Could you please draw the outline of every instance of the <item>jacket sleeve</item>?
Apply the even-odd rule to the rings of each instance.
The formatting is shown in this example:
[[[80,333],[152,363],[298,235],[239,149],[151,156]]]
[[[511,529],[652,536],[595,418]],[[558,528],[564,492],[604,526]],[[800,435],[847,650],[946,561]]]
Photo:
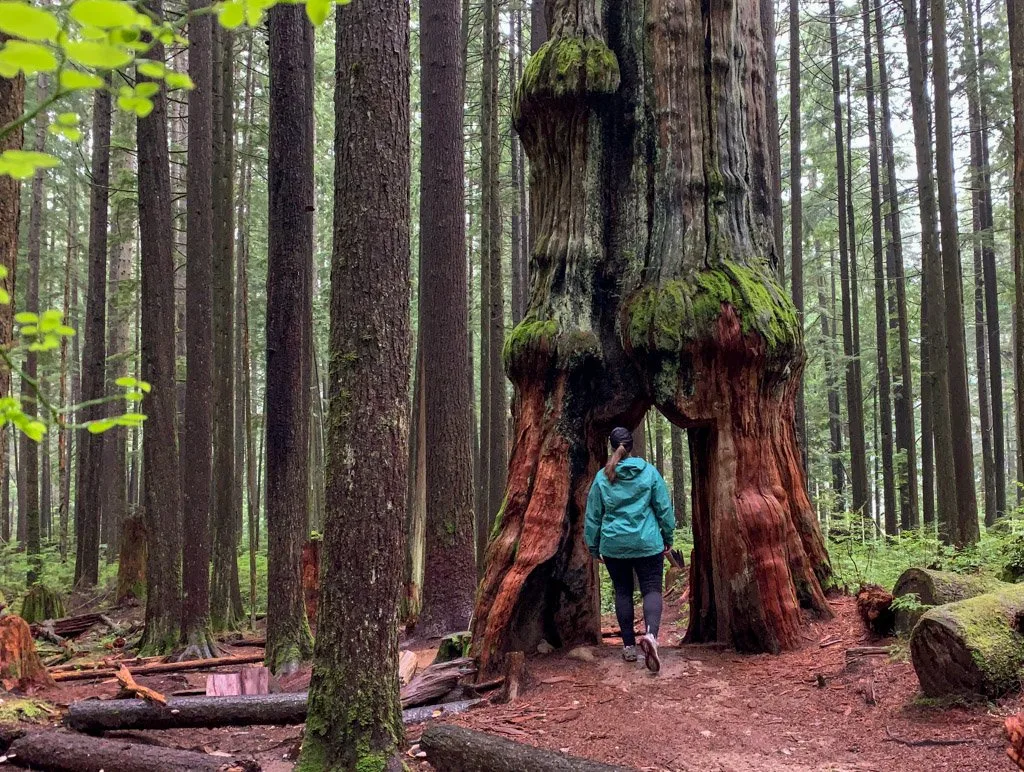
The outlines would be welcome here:
[[[603,501],[601,496],[597,479],[596,477],[592,483],[588,497],[585,516],[585,542],[592,555],[598,558],[599,554],[601,530],[604,512]]]
[[[662,476],[655,468],[651,467],[655,479],[652,491],[652,507],[657,520],[664,544],[667,549],[672,547],[674,531],[676,523],[673,504],[666,484]]]

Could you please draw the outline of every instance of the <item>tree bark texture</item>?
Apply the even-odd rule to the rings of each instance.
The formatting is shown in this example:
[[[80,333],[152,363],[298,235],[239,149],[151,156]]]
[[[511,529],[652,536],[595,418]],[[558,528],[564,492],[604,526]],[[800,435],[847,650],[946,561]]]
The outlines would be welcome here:
[[[590,483],[606,456],[606,435],[614,425],[636,426],[650,405],[689,431],[694,493],[689,641],[721,640],[747,651],[777,651],[799,645],[801,604],[828,616],[821,586],[831,572],[806,490],[793,420],[796,391],[804,360],[801,331],[793,305],[775,282],[767,261],[774,238],[766,121],[766,57],[756,1],[727,11],[666,0],[646,9],[622,3],[599,13],[587,0],[572,0],[551,6],[549,42],[529,62],[514,101],[516,125],[531,161],[536,239],[532,260],[534,287],[527,315],[505,344],[506,369],[515,386],[515,435],[503,516],[491,541],[474,617],[474,646],[485,672],[498,669],[503,653],[534,648],[541,637],[558,646],[597,639],[600,634],[595,567],[582,541],[583,513]],[[649,61],[637,46],[647,29]]]
[[[402,731],[399,699],[397,617],[403,562],[403,511],[407,487],[410,336],[409,237],[409,9],[402,0],[377,0],[338,7],[336,42],[334,232],[331,278],[331,313],[325,533],[321,552],[322,578],[313,669],[304,742],[297,770],[401,768],[397,756]]]
[[[789,108],[790,130],[790,225],[791,229],[790,256],[791,291],[795,307],[802,320],[805,308],[804,297],[803,254],[802,158],[801,107],[800,17],[798,0],[790,0],[789,16],[790,76],[790,103]],[[806,433],[806,415],[802,384],[797,393],[796,416],[798,434],[806,467],[807,440]],[[781,253],[782,242],[777,245]],[[780,266],[784,266],[784,261],[780,261]]]
[[[1020,0],[1006,0],[1009,31],[1014,124],[1013,134],[1014,140],[1013,194],[1014,232],[1013,264],[1014,268],[1014,348],[1013,355],[1015,379],[1015,406],[1016,440],[1018,479],[1024,454],[1024,2]],[[1018,487],[1017,502],[1024,500],[1024,488]]]
[[[905,610],[901,609],[896,611],[896,631],[902,633],[909,633],[923,612],[928,608],[956,602],[1001,589],[1008,588],[1009,584],[990,577],[967,575],[929,569],[911,568],[901,574],[893,588],[892,595],[894,599],[914,594],[918,602],[923,608],[915,610]]]
[[[306,330],[303,320],[310,285],[308,273],[313,247],[313,141],[312,62],[308,52],[313,31],[301,6],[275,6],[270,12],[270,117],[266,369],[266,506],[268,529],[268,584],[275,589],[268,596],[267,663],[275,673],[292,670],[312,655],[312,642],[304,607],[301,580],[301,552],[306,536],[309,477],[308,461],[309,403],[304,394],[303,372]]]
[[[154,108],[149,116],[138,120],[137,129],[139,164],[139,209],[141,246],[141,377],[153,387],[145,402],[147,419],[144,425],[143,460],[143,514],[148,544],[146,626],[139,649],[156,652],[170,650],[177,644],[180,635],[181,535],[181,497],[176,435],[174,262],[172,252],[171,193],[166,125],[166,95],[162,88],[153,98]],[[152,0],[147,7],[158,17],[162,16],[162,0]],[[162,61],[163,46],[158,44],[150,51],[154,59]]]
[[[213,212],[213,103],[212,16],[196,15],[189,22],[189,74],[196,87],[189,92],[188,163],[186,180],[187,230],[186,253],[186,373],[183,423],[181,484],[183,512],[183,552],[182,635],[190,645],[200,648],[200,656],[212,656],[208,636],[210,625],[210,541],[213,408],[212,316]],[[210,4],[206,0],[190,0],[190,10],[196,12]]]
[[[420,56],[421,128],[424,143],[431,151],[420,156],[420,337],[423,386],[426,510],[423,604],[420,616],[422,631],[433,636],[465,629],[470,622],[477,576],[474,555],[474,508],[473,469],[470,443],[470,390],[465,374],[469,364],[465,342],[469,330],[465,263],[464,160],[462,121],[461,0],[421,0]]]
[[[670,432],[672,479],[672,499],[676,517],[677,527],[685,527],[688,521],[687,514],[686,461],[684,454],[684,440],[682,430],[672,425]]]
[[[95,92],[93,111],[92,142],[92,177],[90,193],[90,220],[88,250],[88,282],[83,339],[81,397],[82,402],[101,399],[105,385],[106,301],[111,105],[109,93],[102,89]],[[78,486],[76,490],[76,507],[80,519],[75,576],[75,582],[91,587],[98,582],[101,514],[101,468],[103,439],[101,435],[85,433],[80,437]],[[100,405],[84,407],[77,419],[81,422],[99,419],[104,414]]]

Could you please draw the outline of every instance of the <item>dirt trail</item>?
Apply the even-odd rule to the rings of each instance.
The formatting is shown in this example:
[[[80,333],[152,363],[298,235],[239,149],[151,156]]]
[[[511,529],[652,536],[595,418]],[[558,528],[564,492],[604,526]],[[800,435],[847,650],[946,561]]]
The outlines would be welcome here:
[[[452,722],[552,749],[651,771],[694,772],[816,771],[857,772],[900,770],[1011,770],[1013,766],[1004,753],[1007,743],[1002,731],[1002,719],[1022,708],[1019,696],[994,705],[942,708],[927,706],[919,700],[918,683],[910,662],[875,656],[860,658],[847,665],[845,652],[849,647],[879,644],[866,637],[851,598],[833,600],[836,620],[805,627],[805,648],[778,656],[743,656],[727,650],[694,646],[662,648],[663,669],[659,676],[650,676],[642,666],[623,663],[615,644],[595,648],[593,663],[558,654],[529,663],[533,685],[516,705],[480,708]],[[909,746],[905,743],[939,740],[968,741],[961,744]],[[667,644],[678,641],[678,630],[669,629]]]

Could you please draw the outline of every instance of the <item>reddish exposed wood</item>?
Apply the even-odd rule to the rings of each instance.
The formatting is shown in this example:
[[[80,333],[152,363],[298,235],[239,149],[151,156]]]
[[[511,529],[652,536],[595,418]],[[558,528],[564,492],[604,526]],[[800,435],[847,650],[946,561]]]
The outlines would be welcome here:
[[[525,687],[527,673],[525,656],[523,652],[513,652],[507,657],[505,681],[500,693],[494,698],[497,703],[512,703],[516,701]]]
[[[235,665],[256,663],[264,661],[264,654],[241,655],[197,660],[188,660],[180,662],[160,662],[135,668],[134,675],[175,672],[194,670],[210,669]],[[54,680],[60,682],[64,681],[83,680],[114,677],[117,671],[111,668],[68,672],[58,672],[53,674]]]
[[[22,618],[14,615],[0,616],[0,683],[6,691],[16,687],[23,689],[30,686],[52,685],[53,680],[38,656],[29,626]]]
[[[121,685],[123,690],[130,694],[138,696],[150,702],[166,705],[168,699],[161,693],[137,683],[128,669],[122,665],[114,676]]]
[[[269,669],[262,666],[245,668],[235,673],[219,673],[208,675],[205,694],[209,696],[268,695],[270,691]]]
[[[1024,712],[1006,718],[1004,726],[1010,742],[1010,747],[1007,748],[1007,755],[1020,769],[1024,770]]]
[[[84,770],[104,770],[108,772],[150,772],[158,769],[162,772],[259,772],[260,766],[255,761],[226,758],[203,753],[118,740],[101,739],[68,732],[47,731],[27,734],[14,742],[8,752],[8,761],[19,766],[53,772],[80,772]]]
[[[895,614],[891,607],[893,600],[893,596],[880,586],[875,584],[862,585],[856,597],[858,611],[862,620],[867,628],[876,635],[883,636],[888,636],[892,634],[895,626]]]
[[[318,605],[319,593],[319,570],[320,540],[309,540],[302,546],[301,565],[302,587],[307,617],[311,623],[315,623]]]

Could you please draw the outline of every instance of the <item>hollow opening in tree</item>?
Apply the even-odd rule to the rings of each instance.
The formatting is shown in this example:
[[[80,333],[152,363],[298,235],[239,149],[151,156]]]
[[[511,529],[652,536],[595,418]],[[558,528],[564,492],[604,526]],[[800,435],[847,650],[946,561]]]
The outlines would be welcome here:
[[[546,6],[549,41],[530,59],[514,98],[514,123],[530,160],[532,244],[529,311],[506,339],[503,362],[514,387],[514,432],[506,492],[490,538],[474,616],[474,646],[486,677],[510,650],[532,651],[542,638],[557,647],[598,640],[600,628],[597,570],[582,540],[583,515],[590,484],[607,457],[607,434],[614,425],[636,427],[652,406],[689,434],[694,541],[688,641],[724,641],[743,651],[778,651],[799,645],[802,609],[829,616],[822,588],[831,579],[828,557],[808,498],[794,423],[795,399],[804,361],[802,325],[790,299],[774,279],[772,172],[768,157],[766,61],[758,0],[741,0],[726,6],[669,0],[597,4],[591,0],[559,0]]]

